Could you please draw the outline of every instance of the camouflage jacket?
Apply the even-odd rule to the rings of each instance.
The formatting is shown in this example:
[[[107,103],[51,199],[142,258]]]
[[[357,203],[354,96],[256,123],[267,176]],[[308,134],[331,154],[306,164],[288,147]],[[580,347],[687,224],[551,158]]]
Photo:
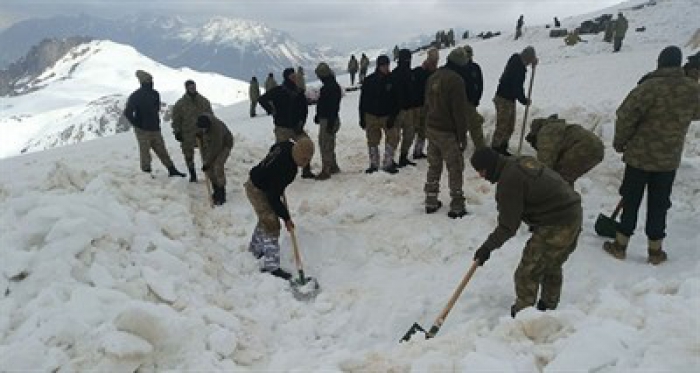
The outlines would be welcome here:
[[[622,38],[624,37],[627,31],[628,27],[628,22],[626,18],[624,17],[618,17],[615,22],[614,24],[615,28],[615,37]]]
[[[532,121],[530,133],[526,137],[528,141],[537,151],[537,159],[543,164],[551,169],[558,170],[560,165],[558,164],[564,153],[577,152],[576,156],[582,158],[596,158],[602,160],[604,153],[604,145],[600,138],[590,131],[577,124],[566,123],[564,119],[548,119],[536,119]]]
[[[259,84],[256,79],[256,81],[251,81],[249,87],[249,97],[250,101],[257,101],[260,96],[260,89]]]
[[[193,97],[186,93],[173,105],[172,126],[174,133],[181,133],[184,140],[194,141],[194,136],[197,131],[196,121],[199,116],[204,113],[213,113],[210,102],[205,97],[198,93]]]
[[[446,66],[439,69],[431,75],[426,84],[425,102],[426,114],[426,127],[437,131],[444,132],[453,133],[460,144],[466,144],[467,120],[467,108],[465,104],[467,97],[464,82],[459,71],[456,71],[452,68]]]
[[[349,73],[355,73],[358,71],[359,67],[358,61],[354,57],[349,60],[347,69]]]
[[[268,76],[265,82],[265,90],[268,91],[277,86],[278,86],[278,84],[274,78],[275,77]]]
[[[207,113],[211,121],[211,127],[207,130],[203,132],[202,150],[202,154],[204,165],[211,166],[222,151],[227,148],[229,149],[233,147],[234,142],[232,134],[225,124],[213,115]]]
[[[534,227],[543,226],[562,226],[580,222],[582,218],[582,209],[580,195],[554,171],[546,167],[532,157],[508,157],[500,156],[496,168],[496,176],[497,184],[495,197],[498,211],[498,225],[486,240],[482,246],[491,250],[499,248],[509,239],[515,235],[522,221]]]
[[[679,67],[660,68],[647,76],[645,80],[630,92],[616,112],[617,116],[613,144],[616,151],[624,153],[623,161],[633,167],[652,172],[672,171],[679,167],[686,135],[691,121],[700,119],[700,84],[685,76],[683,69]]]

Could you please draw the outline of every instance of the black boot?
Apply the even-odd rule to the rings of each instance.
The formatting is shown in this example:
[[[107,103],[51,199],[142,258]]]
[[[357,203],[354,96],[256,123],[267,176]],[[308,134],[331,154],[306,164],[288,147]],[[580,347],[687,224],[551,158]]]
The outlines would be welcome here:
[[[367,174],[371,174],[378,171],[378,167],[377,167],[373,165],[371,166],[365,170],[366,175]]]
[[[180,172],[173,166],[172,166],[168,168],[169,175],[167,176],[171,177],[176,176],[183,177],[187,176],[185,174]]]
[[[288,281],[292,278],[292,275],[288,272],[280,268],[278,268],[272,271],[267,271],[263,270],[262,272],[271,274],[272,275]]]
[[[416,163],[409,160],[407,154],[402,154],[400,157],[398,165],[399,168],[404,167],[409,165],[414,166],[416,166]]]
[[[308,165],[303,168],[302,175],[301,177],[305,179],[313,179],[316,177],[311,170],[310,165]]]
[[[426,204],[425,209],[427,214],[431,214],[434,213],[439,210],[442,206],[442,202],[438,200],[437,203],[433,204]]]
[[[188,167],[189,172],[190,176],[190,182],[197,182],[197,176],[196,171],[194,166],[190,166],[192,167]]]
[[[460,209],[462,210],[452,210],[448,212],[448,217],[453,218],[451,219],[461,218],[469,213],[464,209]]]
[[[396,163],[392,161],[390,165],[384,167],[383,170],[384,171],[392,175],[398,173],[399,171]]]

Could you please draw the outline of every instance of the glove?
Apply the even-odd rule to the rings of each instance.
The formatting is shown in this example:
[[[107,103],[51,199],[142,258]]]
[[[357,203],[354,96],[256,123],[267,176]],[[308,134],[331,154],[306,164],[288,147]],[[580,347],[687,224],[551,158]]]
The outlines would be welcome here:
[[[390,116],[387,121],[387,123],[386,125],[387,129],[392,129],[394,127],[396,118],[395,116]]]
[[[313,123],[320,124],[320,121],[318,115],[315,115],[313,121],[315,122]]]
[[[182,134],[181,132],[174,132],[174,136],[175,138],[178,142],[182,142],[183,141]]]
[[[361,115],[360,120],[360,126],[363,130],[366,129],[366,123],[363,115]]]
[[[210,166],[206,164],[204,165],[203,165],[201,169],[203,172],[207,172],[210,168]]]
[[[490,258],[491,250],[483,246],[482,246],[475,252],[474,256],[474,260],[478,262],[479,266],[483,266],[486,261]]]

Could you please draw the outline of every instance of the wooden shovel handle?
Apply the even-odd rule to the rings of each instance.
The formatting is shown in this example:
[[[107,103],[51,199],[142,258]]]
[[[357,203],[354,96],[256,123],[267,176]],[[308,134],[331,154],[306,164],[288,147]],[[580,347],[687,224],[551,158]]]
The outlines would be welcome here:
[[[291,229],[289,232],[291,237],[292,244],[295,261],[296,266],[299,273],[302,281],[304,281],[303,267],[302,260],[298,246],[297,237],[296,239],[295,229]],[[289,209],[288,207],[287,200],[285,195],[283,195],[282,200],[286,208]]]
[[[436,319],[431,330],[428,334],[433,334],[433,329],[436,333],[442,325],[459,297],[470,280],[478,267],[478,261],[475,260],[461,281],[459,285],[453,294],[445,307]]]
[[[532,73],[530,77],[529,87],[528,91],[527,100],[528,98],[528,103],[525,108],[522,127],[521,130],[521,134],[518,148],[517,153],[518,157],[521,153],[525,132],[530,105],[530,100],[532,96],[532,92],[534,80],[536,69],[536,63],[532,67]]]
[[[620,199],[611,217],[612,220],[615,220],[621,211],[623,207],[623,199]]]

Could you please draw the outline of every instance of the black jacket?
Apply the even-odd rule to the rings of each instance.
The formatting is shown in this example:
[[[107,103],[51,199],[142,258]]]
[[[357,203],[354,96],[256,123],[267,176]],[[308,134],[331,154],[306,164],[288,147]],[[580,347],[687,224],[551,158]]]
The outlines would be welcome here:
[[[414,80],[415,86],[415,93],[417,98],[417,102],[418,106],[423,106],[425,102],[425,96],[427,80],[433,72],[421,66],[420,66],[413,69]]]
[[[526,105],[526,99],[523,86],[526,75],[526,67],[519,54],[515,53],[510,58],[499,81],[499,84],[496,93],[496,95],[508,100],[513,101],[517,99],[521,104]]]
[[[140,88],[133,92],[129,97],[124,111],[124,115],[133,126],[146,131],[160,131],[160,118],[159,114],[160,108],[160,97],[158,91],[153,89],[152,83],[143,83]]]
[[[306,98],[304,92],[300,89],[291,81],[285,80],[282,85],[273,88],[261,96],[258,101],[267,113],[272,113],[274,118],[274,124],[278,126],[298,130],[302,129],[307,119],[308,113],[308,108]]]
[[[334,76],[321,78],[323,84],[320,90],[316,108],[316,113],[318,117],[327,119],[330,124],[334,123],[338,116],[342,94],[341,93],[341,89]]]
[[[267,155],[258,165],[252,168],[249,174],[252,184],[265,193],[272,208],[279,217],[286,221],[290,219],[290,215],[288,210],[281,199],[287,186],[292,183],[298,173],[298,168],[292,156],[292,150],[294,143],[291,141],[283,141],[272,146]]]
[[[413,73],[407,61],[400,61],[398,66],[392,71],[391,76],[395,86],[399,108],[399,109],[403,110],[421,106],[421,102],[418,96],[416,81]]]
[[[464,80],[465,84],[466,91],[468,99],[474,106],[478,106],[482,96],[483,92],[483,76],[480,67],[477,63],[471,61],[463,68],[463,72],[462,76]]]
[[[397,115],[399,108],[396,91],[391,75],[384,75],[378,71],[375,72],[366,77],[361,87],[359,110],[361,121],[365,113],[371,114],[380,117],[388,116],[393,117]]]

